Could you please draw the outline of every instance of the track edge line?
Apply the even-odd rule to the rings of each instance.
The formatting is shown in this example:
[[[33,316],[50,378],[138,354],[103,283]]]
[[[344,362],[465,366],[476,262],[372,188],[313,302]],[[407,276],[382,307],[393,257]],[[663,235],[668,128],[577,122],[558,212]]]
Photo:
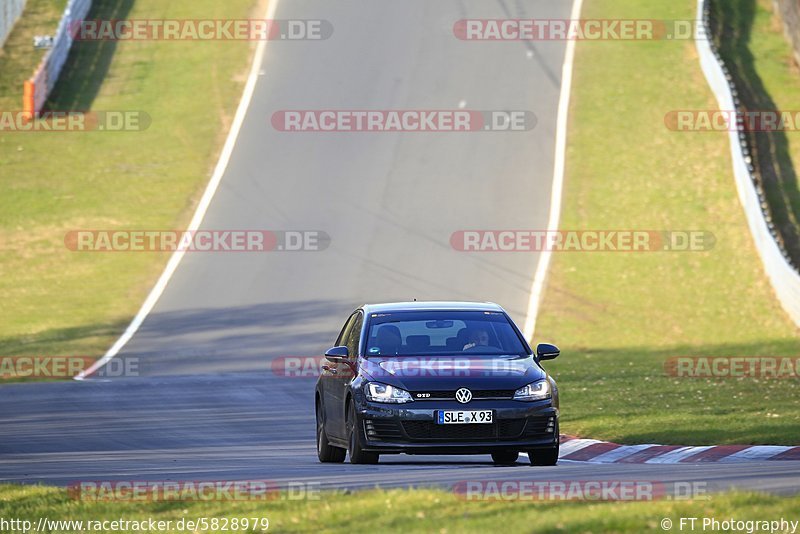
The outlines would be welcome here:
[[[211,178],[208,183],[186,231],[196,231],[202,222],[226,170],[254,93],[267,44],[265,39],[258,44],[247,80],[232,124]],[[81,381],[90,376],[105,365],[118,354],[121,349],[128,343],[157,303],[185,254],[185,250],[178,249],[171,255],[164,270],[146,298],[136,315],[123,333],[98,361],[72,378]],[[269,0],[265,15],[265,20],[271,20],[274,16],[279,0]]]
[[[560,218],[566,155],[566,139],[569,105],[570,101],[574,56],[576,41],[568,39],[562,69],[562,78],[557,117],[555,155],[550,207],[547,229],[548,232],[557,230]],[[531,289],[527,313],[523,329],[523,334],[527,340],[532,341],[535,329],[538,312],[552,252],[545,247],[540,256]],[[583,0],[574,0],[571,11],[570,18],[576,20],[580,18]]]

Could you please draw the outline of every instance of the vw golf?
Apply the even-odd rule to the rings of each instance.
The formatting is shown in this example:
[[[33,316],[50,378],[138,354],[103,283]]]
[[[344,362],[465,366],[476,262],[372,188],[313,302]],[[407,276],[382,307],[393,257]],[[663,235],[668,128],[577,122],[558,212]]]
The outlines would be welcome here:
[[[447,302],[410,302],[362,306],[349,316],[332,348],[327,350],[315,391],[317,453],[320,462],[343,462],[348,454],[352,464],[377,463],[381,454],[490,454],[496,464],[515,464],[521,451],[527,453],[532,465],[555,465],[559,449],[559,404],[556,383],[541,366],[542,361],[556,358],[560,351],[553,345],[539,344],[534,355],[522,334],[501,306],[490,303]]]

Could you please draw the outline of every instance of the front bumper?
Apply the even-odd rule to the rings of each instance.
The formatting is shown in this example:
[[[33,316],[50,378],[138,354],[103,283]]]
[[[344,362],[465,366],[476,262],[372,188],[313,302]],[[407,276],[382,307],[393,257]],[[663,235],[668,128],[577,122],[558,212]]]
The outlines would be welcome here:
[[[553,447],[558,443],[558,411],[549,400],[530,402],[507,400],[476,400],[466,405],[453,401],[420,401],[399,405],[375,403],[364,400],[356,406],[357,427],[361,435],[365,450],[387,454],[395,453],[418,454],[481,454],[504,451],[519,451]],[[439,425],[434,422],[434,413],[438,410],[494,410],[493,424]]]

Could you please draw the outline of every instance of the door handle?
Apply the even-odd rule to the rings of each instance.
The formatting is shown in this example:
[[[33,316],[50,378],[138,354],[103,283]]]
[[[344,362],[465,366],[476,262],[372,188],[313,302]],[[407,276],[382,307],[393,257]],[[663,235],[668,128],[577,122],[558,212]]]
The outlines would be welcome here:
[[[332,374],[336,374],[338,373],[336,369],[331,367],[327,365],[322,365],[321,368],[324,371],[329,372]]]

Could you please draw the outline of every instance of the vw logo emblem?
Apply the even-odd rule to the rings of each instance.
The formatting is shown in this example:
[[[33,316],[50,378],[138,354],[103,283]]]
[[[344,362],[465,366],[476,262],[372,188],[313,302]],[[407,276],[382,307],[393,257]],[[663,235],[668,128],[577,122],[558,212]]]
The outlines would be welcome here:
[[[466,388],[460,388],[455,392],[455,397],[457,401],[463,404],[470,402],[472,399],[472,394],[470,390]]]

